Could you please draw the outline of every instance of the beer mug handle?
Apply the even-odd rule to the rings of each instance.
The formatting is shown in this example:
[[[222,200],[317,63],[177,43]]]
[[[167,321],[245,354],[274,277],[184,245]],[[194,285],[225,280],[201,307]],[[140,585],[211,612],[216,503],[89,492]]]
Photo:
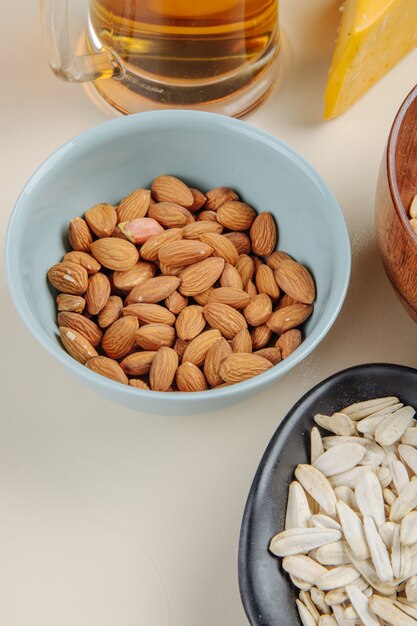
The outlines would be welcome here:
[[[104,48],[99,53],[83,55],[75,55],[71,49],[68,22],[68,0],[41,0],[41,13],[43,29],[49,56],[49,61],[51,68],[56,75],[63,80],[71,82],[83,82],[112,77],[121,78],[124,73],[123,66],[113,53]]]

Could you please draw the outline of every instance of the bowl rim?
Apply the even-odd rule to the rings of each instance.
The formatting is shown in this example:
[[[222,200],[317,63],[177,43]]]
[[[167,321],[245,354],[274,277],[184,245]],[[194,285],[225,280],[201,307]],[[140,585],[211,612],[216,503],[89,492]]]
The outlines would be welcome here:
[[[20,215],[24,197],[59,159],[81,143],[88,145],[89,140],[97,139],[100,135],[115,136],[115,129],[131,126],[139,132],[149,125],[172,123],[173,125],[199,122],[206,125],[219,126],[238,134],[243,134],[276,150],[294,162],[298,167],[302,166],[308,175],[317,185],[333,209],[329,214],[339,238],[338,247],[338,260],[343,270],[337,281],[333,281],[332,290],[337,303],[335,307],[320,319],[315,329],[296,351],[276,366],[257,376],[239,383],[225,387],[198,392],[166,392],[152,391],[152,398],[178,405],[188,398],[200,401],[231,398],[242,392],[249,393],[265,386],[283,376],[315,349],[324,338],[334,323],[344,302],[349,284],[351,269],[351,251],[349,235],[342,210],[329,186],[313,166],[286,143],[269,132],[258,128],[245,121],[218,114],[192,110],[155,110],[111,119],[78,134],[53,151],[35,170],[25,184],[16,201],[10,217],[5,239],[4,260],[8,289],[14,304],[22,320],[40,344],[61,363],[68,368],[75,376],[88,379],[95,386],[138,399],[150,399],[149,391],[122,384],[97,374],[69,356],[63,348],[51,338],[38,321],[25,300],[22,301],[15,284],[15,278],[20,278],[13,268],[13,244],[14,234]]]
[[[411,226],[408,213],[402,201],[397,183],[396,168],[396,153],[399,133],[409,108],[413,101],[417,99],[417,84],[405,98],[396,115],[389,134],[387,145],[386,161],[388,184],[394,207],[400,221],[404,227],[406,232],[410,240],[411,245],[417,250],[417,235]]]
[[[239,590],[242,604],[251,626],[259,626],[264,623],[262,619],[262,607],[257,604],[256,586],[250,572],[248,550],[250,546],[249,538],[253,524],[253,508],[259,493],[259,489],[264,477],[264,473],[268,471],[275,457],[274,450],[279,443],[282,435],[289,428],[288,424],[293,420],[294,416],[298,414],[298,419],[304,414],[313,397],[330,385],[336,386],[350,374],[359,375],[363,373],[369,378],[369,372],[373,375],[380,375],[381,369],[389,373],[395,372],[399,374],[417,376],[417,369],[413,367],[395,363],[381,362],[373,362],[359,364],[342,369],[321,380],[301,396],[288,410],[273,433],[261,457],[250,486],[244,508],[239,535],[237,561]],[[270,555],[265,544],[265,553]]]

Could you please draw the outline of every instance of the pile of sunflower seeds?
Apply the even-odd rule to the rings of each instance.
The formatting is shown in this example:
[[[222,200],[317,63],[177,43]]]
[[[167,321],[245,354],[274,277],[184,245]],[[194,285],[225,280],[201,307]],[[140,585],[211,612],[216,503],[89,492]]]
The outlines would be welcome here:
[[[314,418],[316,424],[333,434],[322,438],[317,427],[313,427],[311,433],[311,464],[299,464],[295,470],[295,480],[290,484],[284,531],[274,536],[270,543],[271,553],[283,558],[282,566],[300,592],[296,603],[303,626],[417,626],[417,431],[414,408],[404,405],[395,397],[386,397],[353,404],[330,416],[318,414]]]

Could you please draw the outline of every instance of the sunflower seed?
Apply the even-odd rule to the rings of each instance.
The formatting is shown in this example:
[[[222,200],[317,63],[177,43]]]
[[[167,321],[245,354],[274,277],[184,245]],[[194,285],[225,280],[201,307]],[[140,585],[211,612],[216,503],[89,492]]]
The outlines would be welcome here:
[[[360,573],[363,578],[377,591],[387,596],[395,592],[396,588],[395,584],[386,582],[380,581],[371,560],[365,560],[359,559],[348,547],[347,549],[348,554],[354,566]]]
[[[384,467],[380,466],[382,467],[376,468],[376,474],[381,484],[382,489],[383,488],[388,487],[392,480],[392,478],[390,470],[388,467]]]
[[[401,548],[400,574],[400,578],[404,580],[410,577],[411,569],[412,560],[410,548],[409,546],[404,546],[404,544]]]
[[[327,436],[322,439],[324,449],[327,450],[335,446],[338,446],[342,444],[350,443],[354,443],[359,445],[363,445],[365,448],[368,444],[368,441],[364,437],[356,436],[341,436],[336,435],[332,436]]]
[[[281,557],[303,554],[322,545],[336,541],[341,538],[341,532],[337,530],[317,528],[300,528],[298,529],[290,529],[282,532],[273,537],[270,543],[269,549],[274,554]]]
[[[360,573],[351,565],[340,565],[342,566],[337,566],[327,571],[320,576],[315,583],[318,588],[324,590],[331,590],[351,583],[355,580],[360,577]]]
[[[383,491],[383,496],[384,500],[389,507],[391,507],[395,501],[396,500],[396,496],[392,491],[392,490],[388,488],[384,488]]]
[[[336,619],[333,616],[329,615],[321,615],[318,624],[318,626],[338,626]]]
[[[401,568],[401,556],[400,533],[400,529],[397,525],[393,533],[393,540],[391,552],[391,561],[393,573],[396,578],[400,578]]]
[[[401,443],[404,444],[408,445],[417,446],[417,428],[413,427],[414,428],[407,428],[402,437],[401,438]]]
[[[300,591],[299,596],[300,601],[303,602],[313,617],[316,623],[318,622],[320,615],[320,614],[317,609],[311,598],[311,593],[309,592],[304,591]]]
[[[285,524],[285,530],[296,528],[308,527],[311,515],[311,511],[308,502],[306,494],[303,488],[297,481],[293,481],[289,487]]]
[[[296,599],[296,604],[299,614],[303,626],[316,626],[316,621],[311,614],[307,608],[300,600]]]
[[[393,539],[396,525],[392,522],[387,522],[379,527],[378,531],[380,536],[384,542],[387,548],[390,550],[392,549]]]
[[[362,419],[373,413],[382,410],[399,402],[398,398],[389,396],[391,397],[378,398],[355,403],[341,410],[342,412],[350,416],[354,420]]]
[[[342,603],[346,601],[348,597],[346,590],[346,587],[341,587],[336,589],[331,590],[326,593],[324,599],[326,605],[331,606]],[[363,591],[368,587],[368,582],[362,577],[358,577],[354,582],[350,584]]]
[[[394,486],[399,495],[403,490],[409,483],[409,476],[406,468],[404,464],[396,458],[390,465],[390,469]],[[408,446],[402,446],[405,448],[413,450],[417,454],[417,450]]]
[[[301,590],[308,591],[309,591],[312,587],[311,583],[309,583],[300,579],[293,575],[289,574],[291,580],[294,585],[295,586]]]
[[[322,439],[319,431],[317,427],[313,427],[310,434],[310,461],[312,465],[316,459],[323,454],[324,451]]]
[[[369,516],[373,518],[377,528],[385,522],[385,517],[384,504],[381,486],[377,476],[369,470],[365,470],[360,480],[357,484],[355,490],[356,498],[359,509],[363,516]]]
[[[334,475],[329,478],[330,484],[334,486],[346,486],[350,487],[354,489],[356,485],[361,479],[363,474],[367,469],[361,466],[358,466],[350,470]]]
[[[417,542],[417,511],[413,511],[404,516],[401,522],[400,535],[400,540],[402,544],[407,545],[411,545]]]
[[[319,611],[323,614],[330,614],[330,609],[326,604],[324,600],[325,596],[325,592],[321,590],[314,586],[310,589],[310,595],[313,602]]]
[[[364,531],[363,525],[359,517],[347,504],[342,501],[337,503],[337,511],[346,541],[351,550],[361,559],[365,559],[369,558],[370,554]]]
[[[396,403],[386,408],[373,413],[357,422],[356,423],[356,427],[358,431],[364,434],[375,433],[376,428],[380,422],[384,419],[385,416],[396,411],[404,406],[402,403]]]
[[[351,606],[347,606],[344,610],[344,615],[345,619],[349,621],[349,623],[354,624],[358,624],[359,622],[359,618],[357,613],[353,607]]]
[[[389,582],[393,580],[393,573],[388,552],[386,547],[377,530],[373,518],[365,516],[363,521],[366,539],[368,544],[371,555],[371,558],[378,576],[382,581]]]
[[[413,577],[409,578],[406,584],[405,591],[407,599],[408,600],[412,602],[417,602],[417,576],[411,576]]]
[[[284,557],[282,564],[284,570],[288,573],[299,579],[314,585],[319,578],[328,571],[327,569],[309,557],[301,554],[299,555]]]
[[[398,451],[400,456],[404,463],[411,469],[414,474],[417,474],[417,449],[409,445],[405,444],[400,444],[398,447]],[[408,479],[408,473],[407,476]]]
[[[339,605],[334,605],[336,606],[332,607],[334,616],[338,625],[339,626],[351,626],[348,620],[345,619],[344,614],[344,609]]]
[[[311,496],[315,500],[316,500],[325,512],[331,515],[335,514],[336,497],[331,485],[327,479],[319,470],[312,466],[304,464],[299,464],[295,470],[296,477],[303,487]]]
[[[380,621],[370,609],[369,606],[369,599],[358,589],[353,586],[349,585],[345,588],[349,598],[349,599],[356,612],[362,621],[364,626],[380,626]]]
[[[385,598],[378,595],[373,595],[369,602],[370,609],[379,617],[384,621],[393,626],[416,626],[415,620],[406,614],[400,609]]]
[[[400,521],[404,516],[417,506],[417,480],[414,476],[410,482],[403,490],[395,502],[392,506],[390,514],[390,520],[394,522]]]
[[[334,415],[330,416],[318,414],[314,416],[314,419],[317,424],[323,428],[336,434],[337,435],[345,436],[349,436],[353,435],[356,431],[355,427],[351,419],[346,415],[342,413],[335,413]]]
[[[354,491],[350,487],[344,486],[336,486],[334,490],[337,500],[340,500],[344,502],[353,509],[357,508],[356,498]]]
[[[337,541],[317,548],[314,552],[314,557],[320,564],[325,565],[342,565],[350,563],[350,560],[347,554],[346,549],[346,541]]]
[[[402,598],[399,597],[394,603],[397,607],[403,611],[408,615],[416,620],[417,620],[417,605],[413,606],[412,604],[407,602],[406,599]]]
[[[381,464],[384,459],[385,454],[383,448],[374,442],[368,441],[365,447],[365,454],[361,461],[361,465],[368,466],[369,469],[375,470]]]
[[[394,443],[400,439],[406,430],[413,422],[413,417],[415,413],[414,407],[406,406],[393,413],[386,416],[386,417],[377,427],[375,433],[375,440],[381,445],[389,445]]]
[[[364,447],[355,443],[346,443],[329,449],[320,456],[313,464],[313,466],[320,470],[325,476],[330,476],[351,470],[361,461],[364,456],[366,451]]]

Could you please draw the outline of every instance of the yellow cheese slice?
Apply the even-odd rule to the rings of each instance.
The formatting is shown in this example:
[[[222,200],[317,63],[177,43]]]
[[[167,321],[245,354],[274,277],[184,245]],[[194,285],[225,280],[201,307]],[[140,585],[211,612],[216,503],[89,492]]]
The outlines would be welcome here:
[[[417,44],[417,0],[346,0],[344,6],[337,40],[329,73],[325,96],[325,118],[329,119],[338,116],[354,103],[380,78]]]

